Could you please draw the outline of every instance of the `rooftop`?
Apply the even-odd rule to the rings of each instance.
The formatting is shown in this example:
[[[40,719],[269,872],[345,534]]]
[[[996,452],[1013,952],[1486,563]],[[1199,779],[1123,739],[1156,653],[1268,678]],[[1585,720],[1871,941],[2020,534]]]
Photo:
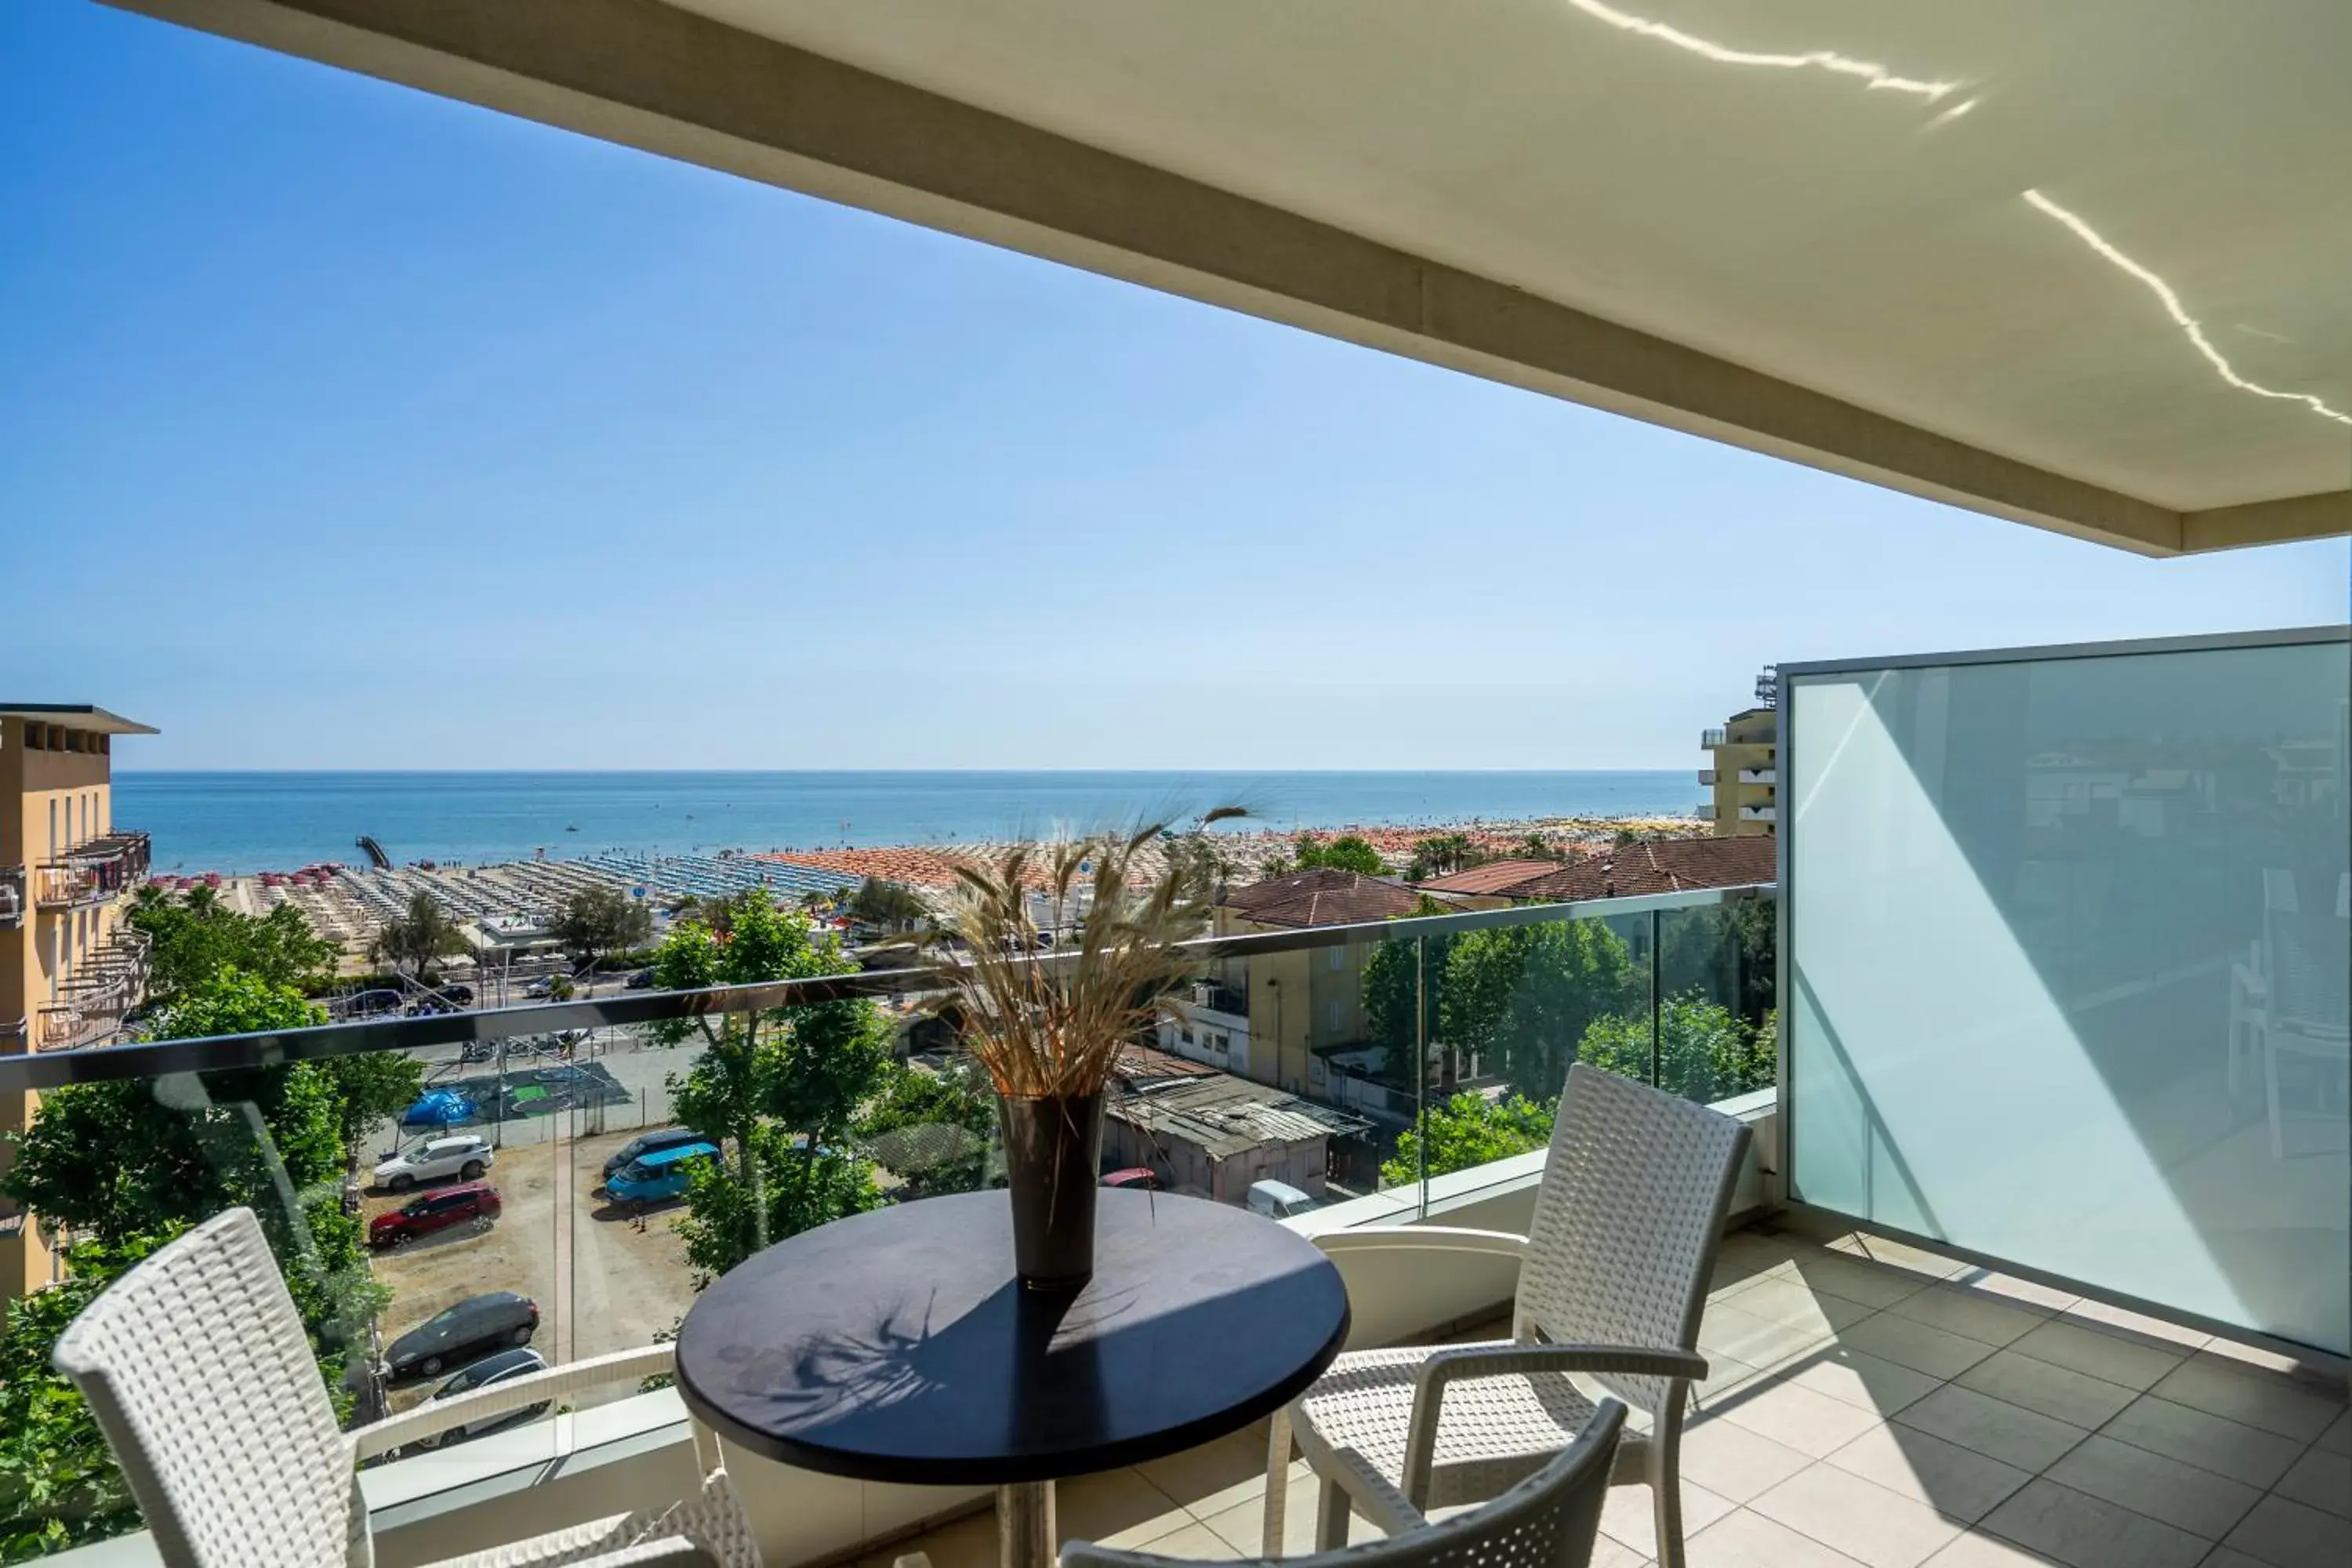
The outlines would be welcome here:
[[[1777,877],[1777,839],[1770,836],[1645,840],[1612,849],[1557,869],[1552,875],[1517,887],[1513,896],[1543,900],[1582,900],[1771,883]]]
[[[1401,881],[1318,867],[1231,890],[1223,903],[1238,917],[1256,925],[1298,928],[1360,923],[1411,915],[1422,895]]]
[[[1132,1089],[1108,1101],[1105,1113],[1152,1134],[1181,1139],[1200,1147],[1213,1158],[1224,1158],[1269,1142],[1290,1142],[1362,1132],[1370,1125],[1365,1119],[1299,1098],[1285,1090],[1211,1070],[1166,1087]]]
[[[89,704],[30,703],[0,703],[0,719],[16,719],[37,722],[50,722],[89,732],[152,735],[161,732],[152,727]]]
[[[1559,872],[1563,863],[1556,859],[1509,858],[1493,861],[1414,884],[1419,889],[1432,893],[1478,896],[1508,895],[1520,886]]]

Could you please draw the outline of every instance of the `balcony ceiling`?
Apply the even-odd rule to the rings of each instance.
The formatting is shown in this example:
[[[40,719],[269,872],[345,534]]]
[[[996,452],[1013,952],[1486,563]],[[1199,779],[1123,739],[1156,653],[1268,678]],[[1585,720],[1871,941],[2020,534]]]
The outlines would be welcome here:
[[[2209,0],[1492,0],[1479,6],[1325,0],[572,0],[551,10],[500,0],[457,7],[419,0],[137,0],[140,8],[1852,474],[2030,522],[2158,553],[2352,531],[2352,7],[2335,0],[2215,5]]]

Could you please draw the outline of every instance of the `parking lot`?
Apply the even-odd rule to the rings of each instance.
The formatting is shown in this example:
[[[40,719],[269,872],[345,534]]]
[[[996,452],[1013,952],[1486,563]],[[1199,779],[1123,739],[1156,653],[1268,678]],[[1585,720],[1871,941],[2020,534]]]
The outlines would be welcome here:
[[[532,1346],[553,1363],[647,1344],[681,1318],[693,1295],[677,1221],[687,1210],[682,1203],[635,1217],[607,1204],[596,1194],[604,1162],[635,1134],[636,1124],[598,1132],[575,1132],[581,1116],[561,1113],[531,1119],[528,1139],[511,1136],[526,1123],[508,1123],[487,1179],[499,1194],[502,1213],[486,1230],[456,1227],[374,1255],[375,1278],[394,1292],[380,1321],[385,1344],[459,1300],[491,1290],[513,1289],[539,1304],[541,1323]],[[414,1197],[372,1191],[362,1196],[362,1224]],[[430,1394],[437,1378],[390,1391],[392,1408],[405,1409]],[[626,1394],[631,1389],[617,1388],[573,1401],[576,1405]]]

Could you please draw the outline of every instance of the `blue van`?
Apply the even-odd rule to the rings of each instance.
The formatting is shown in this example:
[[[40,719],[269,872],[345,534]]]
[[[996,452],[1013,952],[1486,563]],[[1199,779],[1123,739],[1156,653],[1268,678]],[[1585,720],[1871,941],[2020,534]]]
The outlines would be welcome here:
[[[709,1142],[695,1142],[657,1150],[642,1155],[606,1182],[606,1191],[614,1201],[642,1205],[681,1198],[688,1193],[694,1162],[706,1158],[715,1158],[719,1151]]]

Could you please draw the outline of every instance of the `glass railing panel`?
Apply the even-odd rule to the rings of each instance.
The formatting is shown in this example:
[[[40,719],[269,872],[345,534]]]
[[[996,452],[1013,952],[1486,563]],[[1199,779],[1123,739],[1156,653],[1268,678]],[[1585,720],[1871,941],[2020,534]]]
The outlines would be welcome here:
[[[2352,1120],[2347,1120],[2347,975],[2352,975],[2352,790],[2345,634],[2323,629],[2229,638],[1790,671],[1780,763],[1789,773],[1789,1153],[1794,1195],[1821,1208],[1933,1238],[2168,1310],[2341,1353],[2347,1350]]]

